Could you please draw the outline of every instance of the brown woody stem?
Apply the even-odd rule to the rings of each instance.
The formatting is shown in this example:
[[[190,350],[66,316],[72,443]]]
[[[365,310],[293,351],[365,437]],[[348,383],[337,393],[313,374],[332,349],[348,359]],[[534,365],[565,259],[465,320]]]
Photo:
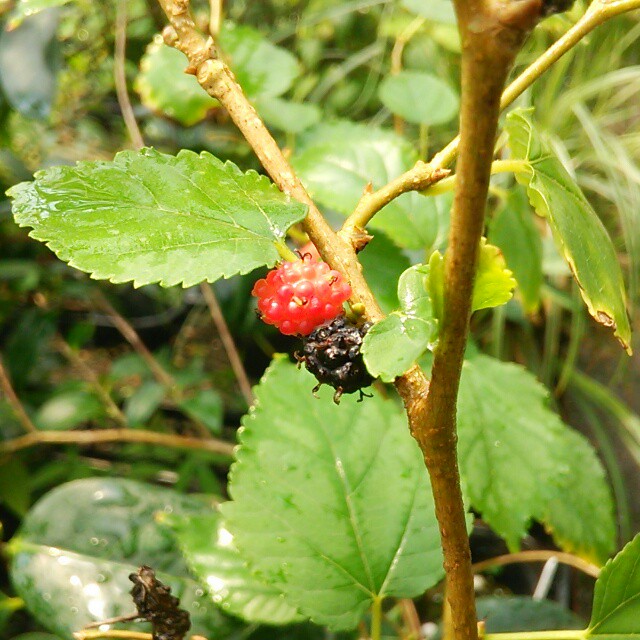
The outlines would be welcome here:
[[[477,640],[477,628],[470,554],[457,460],[456,405],[465,347],[468,335],[472,293],[476,269],[500,106],[500,98],[508,72],[526,34],[539,16],[540,0],[503,3],[499,0],[454,0],[462,43],[462,88],[459,157],[456,170],[457,177],[448,248],[445,259],[444,305],[439,341],[435,351],[429,393],[425,399],[418,400],[407,406],[412,434],[420,444],[431,478],[436,514],[440,527],[447,581],[446,590],[454,634],[456,640]]]

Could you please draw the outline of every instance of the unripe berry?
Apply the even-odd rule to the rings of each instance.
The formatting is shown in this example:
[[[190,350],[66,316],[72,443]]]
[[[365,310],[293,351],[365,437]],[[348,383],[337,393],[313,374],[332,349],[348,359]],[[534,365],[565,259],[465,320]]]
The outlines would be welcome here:
[[[319,325],[333,319],[342,312],[342,305],[351,295],[351,288],[340,272],[331,269],[327,263],[317,261],[308,254],[303,254],[303,259],[295,262],[284,262],[267,274],[266,278],[257,281],[251,293],[258,298],[258,310],[263,321],[277,327],[284,335],[308,335]]]

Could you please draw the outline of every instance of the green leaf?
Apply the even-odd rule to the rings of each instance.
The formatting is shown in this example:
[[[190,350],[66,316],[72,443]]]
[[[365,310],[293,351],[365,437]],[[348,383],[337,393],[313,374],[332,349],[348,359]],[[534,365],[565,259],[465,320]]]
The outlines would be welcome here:
[[[412,123],[433,126],[447,123],[457,115],[459,106],[458,96],[449,85],[434,75],[422,72],[412,71],[403,71],[387,76],[379,85],[379,97],[383,104],[393,113]]]
[[[489,231],[489,241],[500,248],[505,258],[506,264],[513,272],[524,307],[527,312],[535,312],[540,304],[540,291],[543,280],[542,265],[542,257],[543,253],[541,237],[534,223],[526,197],[521,190],[512,190],[503,206],[496,213],[491,221]]]
[[[6,28],[9,32],[19,26],[25,18],[32,16],[44,10],[61,6],[70,2],[72,0],[18,0],[15,4],[9,15],[7,21]]]
[[[184,73],[188,62],[183,53],[165,44],[159,34],[149,45],[140,63],[140,72],[136,79],[134,88],[140,95],[142,103],[153,111],[158,111],[176,120],[186,126],[191,126],[205,118],[209,110],[219,105],[218,101],[207,94],[193,75]]]
[[[213,637],[226,636],[238,626],[226,618],[204,593],[196,582],[188,578],[188,570],[169,531],[155,522],[155,513],[195,514],[207,507],[203,500],[129,480],[108,478],[80,480],[63,485],[43,497],[26,516],[18,533],[8,545],[7,552],[11,560],[10,575],[17,592],[24,600],[29,610],[44,627],[63,637],[70,637],[71,633],[90,622],[130,613],[135,609],[128,593],[131,586],[127,576],[142,564],[150,564],[181,599],[182,606],[191,612],[194,632]]]
[[[509,135],[509,142],[514,157],[528,162],[529,171],[516,173],[517,180],[526,186],[530,201],[537,213],[547,219],[567,261],[572,270],[591,315],[600,323],[613,328],[615,335],[630,354],[631,331],[626,309],[626,296],[622,274],[613,245],[604,226],[578,186],[553,152],[543,135],[535,129],[530,117],[530,111],[520,109],[511,112],[507,117],[506,129]]]
[[[280,358],[273,363],[256,389],[257,405],[245,419],[229,484],[233,502],[221,506],[224,519],[243,557],[247,558],[254,572],[284,593],[287,601],[316,622],[337,629],[353,629],[376,597],[415,597],[442,578],[441,554],[429,483],[419,449],[407,430],[405,416],[396,402],[376,396],[359,405],[353,396],[344,397],[339,407],[331,402],[332,391],[325,387],[320,392],[320,401],[309,395],[316,379]]]
[[[71,390],[59,393],[53,396],[42,405],[34,417],[34,422],[39,429],[46,430],[69,430],[91,421],[101,419],[105,414],[104,409],[99,399],[92,393],[82,390]]]
[[[431,21],[454,25],[456,24],[456,18],[452,0],[429,0],[427,3],[422,0],[402,0],[402,6],[410,12],[425,18]]]
[[[586,634],[591,638],[606,638],[610,640],[629,640],[640,637],[640,534],[630,542],[612,559],[605,565],[595,585],[592,615]]]
[[[511,299],[516,283],[511,271],[507,267],[503,256],[498,248],[487,243],[485,238],[481,238],[481,242],[477,273],[474,284],[472,302],[472,312],[479,310],[503,305]]]
[[[548,408],[548,392],[534,377],[522,367],[479,354],[465,361],[460,386],[458,405],[458,427],[460,468],[473,507],[480,511],[484,520],[498,533],[505,538],[510,549],[517,549],[531,519],[537,518],[553,533],[558,543],[572,552],[596,562],[602,562],[615,547],[615,525],[612,499],[604,471],[593,450],[584,437],[566,427],[557,415]]]
[[[322,113],[319,107],[314,104],[303,104],[277,98],[264,96],[257,98],[255,102],[256,109],[265,122],[269,125],[286,132],[297,134],[318,123],[321,119]]]
[[[402,251],[384,233],[377,233],[364,250],[358,256],[363,268],[363,273],[366,280],[381,307],[384,313],[388,313],[398,307],[399,301],[397,291],[398,281],[402,273],[410,267],[410,261]]]
[[[185,412],[188,416],[197,420],[203,424],[214,434],[220,434],[222,429],[224,407],[222,399],[219,393],[213,389],[203,389],[197,391],[191,396],[180,403],[180,409]]]
[[[425,351],[433,346],[437,333],[437,321],[434,316],[430,297],[427,291],[427,283],[429,276],[429,267],[425,265],[415,265],[403,273],[398,282],[398,296],[400,300],[401,310],[390,314],[371,328],[365,336],[362,350],[367,368],[373,376],[380,377],[384,382],[389,382],[406,371]]]
[[[367,184],[371,182],[374,188],[380,188],[413,166],[418,158],[413,146],[395,133],[366,125],[338,121],[317,126],[300,136],[292,161],[294,167],[316,200],[324,206],[346,215],[351,213],[360,199]],[[438,246],[446,235],[452,198],[451,192],[428,198],[413,191],[398,197],[376,214],[369,226],[384,232],[400,247],[430,250]]]
[[[250,99],[261,99],[258,111],[263,116],[271,116],[284,125],[288,117],[301,119],[287,123],[290,127],[302,129],[318,120],[316,107],[272,100],[288,90],[299,73],[298,61],[288,51],[272,44],[258,31],[248,26],[238,26],[226,21],[222,26],[218,41],[237,79]],[[159,111],[186,126],[190,126],[204,119],[209,110],[219,105],[218,101],[208,95],[193,75],[184,73],[188,63],[186,57],[179,51],[164,44],[162,38],[158,34],[150,44],[140,63],[140,73],[136,79],[135,87],[145,105],[155,111]]]
[[[306,206],[289,199],[265,178],[253,172],[243,173],[231,162],[224,163],[204,151],[200,155],[184,150],[174,157],[150,149],[139,152],[125,151],[117,154],[113,162],[80,162],[74,167],[56,167],[35,173],[35,181],[14,186],[7,192],[13,199],[13,213],[18,225],[33,227],[32,237],[45,242],[61,259],[99,279],[123,282],[132,281],[137,286],[158,282],[164,286],[179,284],[190,286],[205,280],[212,282],[220,278],[248,272],[262,265],[272,266],[279,258],[275,243],[281,241],[290,225],[305,218]]]
[[[487,243],[486,238],[482,237],[480,244],[477,272],[475,277],[472,301],[472,312],[502,305],[511,299],[516,283],[512,276],[512,272],[506,268],[505,260],[498,248]],[[427,285],[433,303],[434,315],[437,319],[442,317],[442,310],[444,290],[444,259],[439,252],[434,252],[429,261],[430,273]]]
[[[18,611],[24,607],[24,603],[22,599],[17,597],[10,597],[0,591],[0,633],[5,631],[6,626],[14,612]]]
[[[476,599],[477,617],[485,622],[485,629],[487,633],[498,633],[521,632],[572,629],[583,629],[584,623],[574,613],[556,602],[548,600],[535,600],[529,597],[521,596],[487,596]]]
[[[218,43],[236,78],[249,98],[264,97],[277,97],[283,94],[290,88],[300,72],[300,66],[296,58],[288,51],[271,43],[257,29],[244,25],[240,26],[230,22],[225,22],[218,37]]]
[[[169,526],[173,532],[191,570],[207,588],[213,600],[227,612],[250,622],[283,625],[302,619],[295,609],[286,602],[282,593],[272,586],[262,581],[250,571],[234,545],[233,536],[226,528],[219,514],[213,511],[209,513],[179,517],[173,516],[163,517],[161,522]]]
[[[143,425],[147,422],[158,408],[164,399],[166,391],[164,386],[153,380],[143,382],[125,402],[124,407],[124,413],[129,423],[134,426]]]

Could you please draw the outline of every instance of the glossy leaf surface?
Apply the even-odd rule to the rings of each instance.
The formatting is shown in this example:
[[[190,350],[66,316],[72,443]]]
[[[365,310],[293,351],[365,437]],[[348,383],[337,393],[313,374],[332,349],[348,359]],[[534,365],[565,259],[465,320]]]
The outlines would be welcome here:
[[[171,528],[191,570],[207,588],[213,600],[227,612],[251,622],[283,625],[302,619],[295,609],[286,602],[283,594],[274,587],[265,583],[251,572],[235,547],[233,537],[216,511],[179,517],[173,515],[162,518],[162,522]]]
[[[195,581],[189,578],[187,568],[169,531],[157,524],[155,517],[157,512],[180,514],[196,513],[208,508],[203,500],[129,480],[106,478],[75,481],[59,487],[43,497],[28,513],[16,537],[10,542],[11,578],[15,588],[40,623],[53,632],[66,637],[89,622],[132,612],[134,608],[129,592],[132,586],[127,576],[142,564],[150,564],[158,571],[159,578],[169,584],[192,616],[196,633],[229,635],[238,625],[225,617]]]
[[[616,557],[609,561],[603,569],[595,585],[594,598],[591,621],[587,630],[587,637],[620,640],[631,640],[640,637],[640,535],[638,535],[619,552]]]
[[[393,75],[387,76],[379,86],[379,97],[383,104],[393,113],[401,117],[408,122],[433,126],[447,123],[455,117],[458,111],[459,103],[458,97],[449,85],[436,76],[424,72],[410,71],[405,70]]]
[[[352,396],[343,396],[339,407],[330,402],[333,390],[323,387],[319,401],[309,394],[316,378],[280,358],[273,363],[256,389],[258,404],[245,420],[229,485],[233,501],[220,506],[227,526],[239,549],[255,572],[285,594],[286,600],[317,623],[337,629],[354,628],[374,598],[387,596],[410,597],[419,594],[442,578],[441,553],[428,478],[417,445],[408,432],[404,415],[397,403],[376,396],[361,404]]]
[[[601,324],[612,327],[616,336],[627,351],[631,353],[630,341],[631,333],[626,307],[626,296],[622,274],[614,247],[602,222],[576,183],[556,156],[542,134],[535,129],[530,113],[525,110],[516,110],[508,114],[506,128],[509,134],[509,143],[514,157],[527,161],[530,171],[516,173],[517,180],[526,185],[529,198],[537,213],[547,219],[577,281],[590,313]]]
[[[32,227],[31,236],[46,243],[61,259],[99,279],[121,282],[133,281],[135,287],[157,282],[165,286],[180,284],[187,286],[247,272],[261,265],[273,265],[279,257],[274,243],[281,240],[289,226],[305,217],[306,207],[287,198],[268,179],[253,172],[243,173],[232,163],[224,163],[206,152],[199,155],[184,150],[174,157],[149,149],[139,152],[126,151],[117,154],[113,162],[82,162],[73,167],[56,167],[36,173],[34,182],[22,183],[10,188],[14,217],[19,225]]]
[[[377,189],[413,166],[418,159],[417,154],[410,143],[392,132],[369,126],[349,123],[345,121],[318,125],[300,137],[292,162],[315,199],[322,205],[347,215],[353,211],[369,182]],[[395,199],[374,216],[369,226],[384,232],[400,247],[429,250],[437,246],[446,234],[452,197],[450,193],[432,197],[425,197],[415,192],[409,192]]]
[[[432,347],[437,334],[437,321],[434,316],[431,299],[427,291],[427,283],[430,268],[426,265],[415,265],[403,273],[398,283],[398,297],[400,301],[400,310],[392,313],[372,327],[364,338],[363,351],[365,362],[370,373],[386,382],[391,382],[394,378],[403,373],[428,349]]]
[[[597,563],[607,558],[615,546],[615,527],[612,498],[603,469],[592,448],[583,436],[565,426],[557,415],[548,408],[548,392],[534,377],[522,367],[480,354],[467,359],[463,366],[458,405],[459,456],[461,470],[472,506],[480,511],[484,520],[506,540],[511,549],[517,549],[532,519],[541,521],[564,548]]]

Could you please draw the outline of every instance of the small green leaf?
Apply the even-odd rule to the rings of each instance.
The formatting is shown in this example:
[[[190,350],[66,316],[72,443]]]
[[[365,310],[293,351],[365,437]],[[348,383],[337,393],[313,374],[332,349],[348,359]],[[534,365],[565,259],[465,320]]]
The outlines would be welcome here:
[[[630,542],[612,559],[605,565],[595,585],[592,615],[586,634],[588,638],[604,638],[616,640],[630,640],[640,637],[640,535],[638,535]]]
[[[324,206],[346,215],[350,214],[356,206],[369,182],[376,188],[380,188],[413,166],[418,158],[413,146],[395,133],[365,125],[339,121],[332,123],[322,123],[300,135],[292,163],[315,199]],[[372,220],[369,227],[385,232],[398,246],[429,251],[440,245],[448,230],[452,193],[431,197],[425,197],[413,191],[402,195],[383,208]]]
[[[547,219],[580,287],[581,293],[591,315],[600,323],[613,328],[615,335],[630,354],[631,331],[626,308],[626,296],[622,274],[612,242],[604,226],[578,186],[554,153],[542,134],[536,131],[530,117],[530,111],[520,109],[511,112],[507,117],[506,129],[509,134],[510,146],[514,157],[528,162],[530,171],[516,173],[517,180],[526,186],[530,201],[537,213]]]
[[[188,61],[182,52],[165,44],[159,34],[149,45],[140,63],[140,72],[136,79],[134,88],[140,95],[142,103],[153,111],[158,111],[176,120],[187,127],[203,120],[209,110],[219,105],[218,101],[207,94],[193,75],[184,73]]]
[[[67,430],[75,428],[87,422],[104,417],[104,409],[99,399],[93,394],[83,390],[72,390],[59,393],[53,396],[42,405],[34,417],[34,422],[40,430]]]
[[[429,276],[429,267],[425,265],[415,265],[403,273],[398,283],[398,295],[401,306],[400,311],[394,312],[373,326],[365,336],[362,350],[367,368],[373,376],[380,377],[384,382],[389,382],[406,371],[425,351],[433,346],[436,337],[437,323],[434,317],[430,297],[427,292],[427,283]],[[394,348],[389,348],[390,343]]]
[[[379,86],[379,97],[383,104],[393,113],[401,117],[408,122],[433,126],[447,123],[457,115],[459,104],[458,96],[449,85],[436,76],[427,73],[414,71],[402,71],[396,74],[387,76]]]
[[[164,399],[166,390],[164,386],[153,380],[143,382],[125,402],[124,407],[124,413],[128,420],[133,426],[144,425],[151,417],[158,408]]]
[[[271,43],[257,30],[246,25],[237,25],[231,22],[225,22],[220,32],[218,40],[221,49],[243,90],[250,98],[265,97],[279,97],[289,89],[300,72],[300,66],[296,58],[287,50]]]
[[[503,206],[499,209],[491,220],[489,232],[489,241],[500,248],[505,258],[507,267],[513,271],[524,307],[527,312],[534,312],[538,308],[540,300],[540,290],[543,282],[542,263],[543,250],[541,237],[534,223],[529,204],[522,190],[512,190]]]
[[[181,402],[179,406],[187,415],[199,421],[203,424],[214,434],[218,434],[222,431],[223,415],[223,402],[219,393],[213,389],[203,389],[197,391],[192,395]]]
[[[511,299],[516,283],[511,271],[507,267],[503,256],[498,248],[487,243],[485,238],[482,237],[477,272],[474,284],[472,302],[472,312],[479,310],[503,305]]]
[[[10,575],[17,592],[24,600],[29,610],[45,628],[65,638],[88,623],[133,612],[134,607],[128,592],[132,586],[127,576],[143,564],[149,564],[157,571],[160,579],[170,585],[192,617],[193,631],[211,637],[225,637],[239,626],[220,612],[195,581],[189,579],[187,568],[170,532],[156,522],[155,513],[196,514],[209,507],[204,500],[130,480],[105,478],[80,480],[62,485],[44,496],[27,514],[16,536],[9,543],[7,549],[11,562]]]
[[[589,443],[579,434],[566,427],[557,415],[548,408],[548,392],[534,377],[520,366],[479,354],[464,361],[458,404],[458,426],[460,467],[472,506],[481,512],[483,518],[494,530],[505,538],[510,549],[517,549],[531,519],[537,518],[553,533],[558,543],[575,553],[595,562],[603,561],[615,547],[615,524],[612,499],[603,468]]]
[[[286,601],[316,622],[337,629],[353,629],[374,599],[387,596],[411,597],[419,594],[442,578],[440,543],[429,484],[419,449],[406,428],[406,418],[397,403],[375,396],[360,405],[353,396],[343,397],[339,407],[331,402],[332,391],[324,387],[318,400],[309,395],[316,379],[280,358],[273,363],[256,390],[257,404],[244,421],[236,462],[231,469],[230,490],[234,501],[220,506],[226,525],[242,555],[257,574],[285,594]]]
[[[322,113],[319,107],[314,104],[306,104],[298,103],[278,98],[265,96],[257,98],[255,102],[256,109],[265,122],[269,125],[286,132],[297,134],[318,123],[321,119]]]
[[[213,600],[228,613],[239,617],[249,622],[283,625],[302,619],[295,609],[288,605],[282,593],[272,586],[267,584],[251,572],[235,547],[232,535],[226,528],[218,512],[212,511],[208,513],[181,517],[171,516],[163,517],[161,522],[170,527],[191,570],[207,588]]]
[[[74,167],[56,167],[35,173],[35,181],[14,186],[7,192],[13,199],[13,213],[18,225],[33,227],[31,236],[46,243],[64,261],[91,274],[93,278],[122,282],[132,281],[137,286],[158,282],[164,286],[179,284],[186,286],[248,272],[262,265],[272,266],[279,258],[275,244],[283,238],[288,227],[304,218],[307,206],[289,199],[264,177],[253,172],[243,173],[231,162],[224,163],[206,152],[199,154],[183,150],[176,156],[164,155],[150,148],[137,152],[125,151],[117,154],[113,162],[80,162]]]

